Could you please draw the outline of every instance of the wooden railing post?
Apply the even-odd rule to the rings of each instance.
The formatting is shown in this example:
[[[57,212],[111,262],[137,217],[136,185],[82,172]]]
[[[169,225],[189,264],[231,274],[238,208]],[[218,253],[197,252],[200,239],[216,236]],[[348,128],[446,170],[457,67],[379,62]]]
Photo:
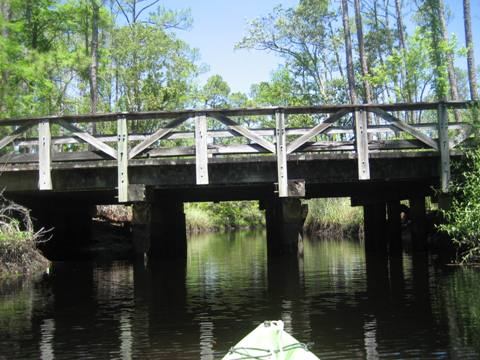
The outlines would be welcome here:
[[[286,136],[285,125],[286,117],[284,112],[280,110],[275,112],[276,126],[276,147],[277,165],[278,187],[278,193],[279,197],[288,197],[288,182],[287,161]]]
[[[128,187],[129,183],[128,176],[128,132],[127,121],[126,117],[122,117],[117,119],[117,157],[118,179],[118,202],[128,202]]]
[[[209,183],[208,169],[208,165],[207,132],[207,120],[205,115],[200,115],[195,117],[195,124],[196,164],[196,185],[205,185]]]
[[[357,157],[358,171],[358,176],[359,180],[366,180],[370,179],[369,156],[368,142],[367,129],[367,118],[365,110],[356,110],[353,115],[354,119],[355,131],[355,141]]]
[[[439,142],[438,146],[440,153],[440,179],[441,191],[445,193],[449,191],[450,175],[451,177],[450,168],[450,152],[449,147],[448,124],[448,117],[447,108],[444,102],[439,103],[437,112],[438,118],[438,126]]]
[[[51,167],[51,139],[50,124],[48,120],[41,120],[38,125],[38,135],[39,139],[38,143],[39,147],[39,181],[38,186],[40,190],[52,190]]]

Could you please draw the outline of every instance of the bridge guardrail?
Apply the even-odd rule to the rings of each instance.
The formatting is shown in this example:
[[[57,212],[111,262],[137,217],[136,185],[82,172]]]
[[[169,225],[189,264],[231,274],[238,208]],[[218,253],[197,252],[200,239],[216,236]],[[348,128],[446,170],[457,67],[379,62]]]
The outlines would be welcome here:
[[[447,191],[450,178],[450,151],[470,137],[474,129],[469,123],[448,123],[448,109],[466,109],[477,104],[470,102],[440,102],[435,103],[341,105],[297,107],[281,107],[246,109],[214,109],[85,115],[53,116],[38,118],[6,119],[0,120],[0,126],[12,128],[11,132],[0,139],[0,150],[12,144],[14,148],[0,158],[7,167],[17,164],[38,164],[39,190],[52,190],[52,163],[70,161],[116,160],[118,169],[118,198],[120,202],[128,202],[128,167],[134,159],[189,156],[195,158],[197,185],[209,184],[208,171],[209,158],[213,156],[268,154],[276,156],[279,197],[288,196],[288,180],[287,159],[289,155],[298,153],[351,152],[356,154],[359,180],[370,180],[369,153],[398,150],[428,150],[440,153],[441,164],[440,183],[443,191]],[[101,123],[116,122],[116,134],[91,134],[81,125],[88,122]],[[427,111],[436,112],[435,121],[413,123],[400,119],[399,112],[420,113]],[[238,122],[239,117],[267,117],[275,125],[269,128],[251,128]],[[288,127],[288,118],[300,115],[315,116],[317,121],[309,127]],[[153,119],[154,125],[152,132],[142,133],[129,131],[129,122],[139,122]],[[185,141],[182,145],[157,146],[162,141]],[[74,151],[73,144],[88,144],[89,151]],[[245,142],[221,144],[221,140],[243,138]],[[62,130],[62,134],[52,135],[52,126]],[[38,135],[35,139],[24,134],[36,130]],[[27,148],[31,151],[25,154],[19,150]],[[449,132],[456,134],[449,138]]]

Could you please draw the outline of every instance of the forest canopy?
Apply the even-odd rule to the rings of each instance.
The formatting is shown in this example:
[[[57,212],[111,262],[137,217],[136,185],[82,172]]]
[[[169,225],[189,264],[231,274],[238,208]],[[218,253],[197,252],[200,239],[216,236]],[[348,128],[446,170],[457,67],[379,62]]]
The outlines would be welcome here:
[[[463,0],[463,14],[466,43],[448,32],[448,21],[451,15],[443,0],[418,0],[411,2],[396,0],[300,0],[296,7],[275,6],[270,12],[250,21],[243,37],[233,47],[275,53],[282,59],[282,64],[272,71],[270,80],[252,85],[249,94],[232,93],[230,85],[219,75],[213,75],[201,84],[198,77],[209,67],[201,62],[199,50],[179,38],[179,32],[194,31],[194,21],[189,10],[169,10],[158,0],[38,0],[34,1],[0,0],[0,117],[127,111],[168,110],[186,108],[316,104],[358,102],[412,102],[436,100],[478,99],[478,95],[471,23],[470,0]]]

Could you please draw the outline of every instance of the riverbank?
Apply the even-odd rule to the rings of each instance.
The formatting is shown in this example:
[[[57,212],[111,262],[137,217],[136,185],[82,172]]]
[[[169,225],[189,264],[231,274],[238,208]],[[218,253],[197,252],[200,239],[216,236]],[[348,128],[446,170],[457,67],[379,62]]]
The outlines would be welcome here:
[[[0,278],[15,277],[35,274],[44,271],[49,267],[49,261],[37,250],[37,244],[43,237],[44,231],[35,232],[27,209],[1,196],[0,199]]]
[[[355,237],[363,232],[363,215],[361,207],[352,207],[348,198],[323,198],[321,199],[312,199],[306,201],[309,208],[308,214],[304,226],[304,230],[310,237],[346,238]]]
[[[188,234],[194,234],[223,231],[252,229],[266,226],[264,212],[259,209],[257,202],[247,201],[211,203],[185,203],[186,230]],[[316,199],[306,200],[309,210],[304,226],[304,231],[310,236],[357,236],[363,228],[362,211],[360,207],[351,207],[349,198],[333,198],[331,199]],[[98,206],[96,216],[114,223],[130,223],[132,218],[132,211],[130,207],[122,206]]]

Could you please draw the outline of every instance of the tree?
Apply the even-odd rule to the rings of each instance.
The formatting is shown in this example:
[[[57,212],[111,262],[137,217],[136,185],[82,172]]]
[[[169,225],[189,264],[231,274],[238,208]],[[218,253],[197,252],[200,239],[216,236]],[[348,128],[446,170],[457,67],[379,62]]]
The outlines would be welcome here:
[[[200,105],[205,108],[218,108],[227,107],[229,103],[230,89],[229,85],[226,83],[220,75],[213,75],[207,79],[206,84],[202,88],[199,95]]]
[[[335,56],[338,52],[338,43],[337,39],[331,30],[331,25],[336,19],[335,11],[329,9],[329,0],[301,0],[296,8],[285,9],[280,6],[275,7],[271,13],[266,16],[256,19],[250,22],[248,33],[235,47],[275,52],[285,59],[286,66],[292,73],[297,83],[301,85],[303,94],[309,97],[311,103],[319,103],[332,102],[334,98],[330,96],[333,87],[338,84],[338,68],[340,64]]]
[[[458,90],[457,79],[454,67],[453,58],[453,51],[446,51],[447,70],[450,88],[451,99],[455,101],[459,99]],[[447,44],[449,43],[449,38],[448,33],[445,16],[445,7],[444,0],[438,0],[438,13],[440,24],[441,35],[444,43]],[[457,122],[461,122],[461,117],[460,113],[457,109],[454,113]]]
[[[129,25],[116,27],[113,32],[111,52],[115,67],[117,85],[119,93],[118,104],[119,109],[130,111],[138,111],[180,108],[187,102],[193,80],[200,70],[196,64],[197,58],[197,51],[193,50],[184,42],[176,38],[175,34],[170,30],[176,23],[175,27],[186,27],[190,20],[182,15],[179,19],[175,13],[159,8],[144,21],[139,21],[139,13],[134,6],[131,16],[128,21]]]
[[[350,98],[350,103],[355,104],[357,103],[357,97],[356,90],[354,69],[353,60],[353,55],[351,39],[349,19],[348,2],[347,0],[342,0],[342,20],[344,31],[345,51],[347,67],[347,73],[348,83]]]
[[[466,44],[467,50],[467,66],[469,83],[470,95],[471,100],[478,100],[477,84],[476,77],[476,71],[474,53],[474,47],[472,31],[471,18],[471,9],[470,0],[463,0],[464,19],[465,35]]]
[[[356,29],[358,44],[358,48],[359,56],[361,67],[362,75],[363,79],[364,95],[363,95],[365,103],[370,103],[372,102],[370,85],[368,81],[368,75],[369,73],[367,64],[367,60],[365,52],[364,38],[363,33],[363,27],[361,11],[360,4],[360,0],[354,0],[355,14]]]

